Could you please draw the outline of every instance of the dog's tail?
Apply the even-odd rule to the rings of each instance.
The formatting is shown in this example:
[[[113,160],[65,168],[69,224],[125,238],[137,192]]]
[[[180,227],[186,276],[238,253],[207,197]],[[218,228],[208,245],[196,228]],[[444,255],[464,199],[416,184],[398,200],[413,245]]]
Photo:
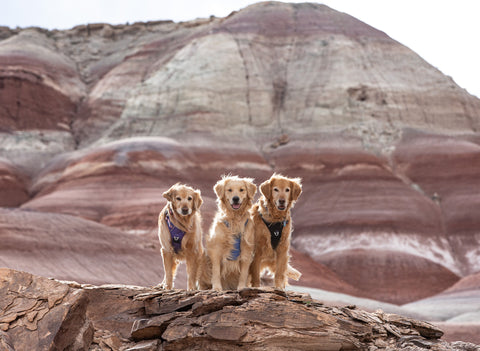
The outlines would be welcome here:
[[[289,264],[288,263],[287,272],[287,277],[293,279],[297,281],[299,280],[302,274],[297,270],[294,268]]]

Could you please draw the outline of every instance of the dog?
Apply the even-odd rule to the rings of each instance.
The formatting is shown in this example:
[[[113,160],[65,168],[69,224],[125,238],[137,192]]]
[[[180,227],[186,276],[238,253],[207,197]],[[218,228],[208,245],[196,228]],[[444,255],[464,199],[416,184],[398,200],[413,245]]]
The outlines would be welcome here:
[[[212,224],[206,244],[206,252],[204,256],[202,276],[200,284],[201,289],[211,288],[218,291],[223,290],[233,290],[246,288],[248,281],[249,267],[253,259],[254,239],[254,228],[252,219],[249,212],[253,204],[253,200],[257,189],[251,178],[241,178],[237,176],[224,176],[214,185],[214,191],[217,196],[217,211]]]
[[[250,268],[251,284],[254,287],[260,287],[260,276],[263,270],[267,268],[274,274],[274,283],[276,288],[284,289],[288,281],[288,277],[298,280],[301,276],[300,272],[290,266],[289,261],[290,257],[289,252],[292,228],[292,220],[290,211],[299,197],[302,191],[301,178],[290,178],[274,173],[271,178],[260,185],[260,193],[262,195],[252,208],[251,212],[255,229],[255,240],[254,257]]]
[[[199,210],[203,202],[200,191],[187,186],[178,183],[162,194],[167,201],[167,203],[160,213],[158,220],[158,235],[160,240],[164,271],[164,278],[160,286],[166,289],[172,289],[174,285],[174,280],[177,267],[180,262],[185,261],[187,270],[187,289],[192,290],[196,289],[198,277],[198,267],[204,252],[202,241],[201,216]]]

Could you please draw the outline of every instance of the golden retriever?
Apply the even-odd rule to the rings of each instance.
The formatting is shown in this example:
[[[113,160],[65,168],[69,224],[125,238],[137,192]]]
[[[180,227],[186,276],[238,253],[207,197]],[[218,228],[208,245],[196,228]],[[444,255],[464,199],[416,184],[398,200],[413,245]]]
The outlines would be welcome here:
[[[257,189],[251,178],[241,178],[237,176],[224,176],[214,185],[214,190],[217,196],[217,209],[206,244],[206,252],[204,256],[202,276],[200,283],[200,289],[212,288],[216,290],[228,290],[241,289],[247,287],[249,268],[253,257],[254,241],[254,229],[252,219],[249,211],[253,204],[253,199]]]
[[[278,174],[273,174],[270,179],[260,185],[260,191],[262,195],[255,205],[253,206],[251,211],[255,229],[255,241],[254,258],[250,267],[251,283],[254,288],[260,286],[260,274],[267,267],[274,275],[274,283],[277,288],[284,289],[287,283],[289,277],[298,280],[302,274],[289,265],[289,261],[290,257],[289,252],[292,227],[292,220],[290,210],[294,205],[302,191],[301,178],[288,178]]]
[[[164,272],[164,278],[161,286],[166,289],[172,289],[174,285],[174,280],[178,264],[182,261],[186,261],[187,275],[187,289],[190,290],[196,289],[198,268],[203,252],[200,208],[203,202],[200,190],[196,190],[188,186],[177,183],[168,190],[162,194],[167,201],[167,203],[160,213],[158,221],[158,234],[161,246],[161,252],[163,260]]]

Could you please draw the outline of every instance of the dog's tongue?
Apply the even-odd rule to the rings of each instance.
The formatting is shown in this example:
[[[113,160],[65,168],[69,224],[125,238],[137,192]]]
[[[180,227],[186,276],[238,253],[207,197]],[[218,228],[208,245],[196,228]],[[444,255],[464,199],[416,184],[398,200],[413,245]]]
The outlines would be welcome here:
[[[241,205],[239,204],[232,204],[232,208],[235,209],[239,209]]]

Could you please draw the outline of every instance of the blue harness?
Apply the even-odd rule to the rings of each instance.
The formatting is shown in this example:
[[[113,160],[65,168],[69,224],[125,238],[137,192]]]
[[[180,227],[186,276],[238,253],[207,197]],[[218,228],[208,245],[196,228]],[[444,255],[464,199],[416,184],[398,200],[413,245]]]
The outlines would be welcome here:
[[[236,233],[234,244],[229,256],[227,259],[231,261],[233,261],[237,260],[240,255],[241,251],[241,237],[242,233],[241,232],[237,234]],[[227,228],[231,228],[229,222],[225,220],[223,223],[225,224]],[[246,228],[247,222],[248,224],[248,219],[247,219],[244,225]]]
[[[182,240],[185,234],[185,231],[183,231],[175,226],[173,224],[170,219],[168,211],[172,216],[173,214],[169,208],[169,210],[165,212],[165,219],[170,233],[172,246],[173,246],[175,253],[177,253],[181,250],[181,246]]]

